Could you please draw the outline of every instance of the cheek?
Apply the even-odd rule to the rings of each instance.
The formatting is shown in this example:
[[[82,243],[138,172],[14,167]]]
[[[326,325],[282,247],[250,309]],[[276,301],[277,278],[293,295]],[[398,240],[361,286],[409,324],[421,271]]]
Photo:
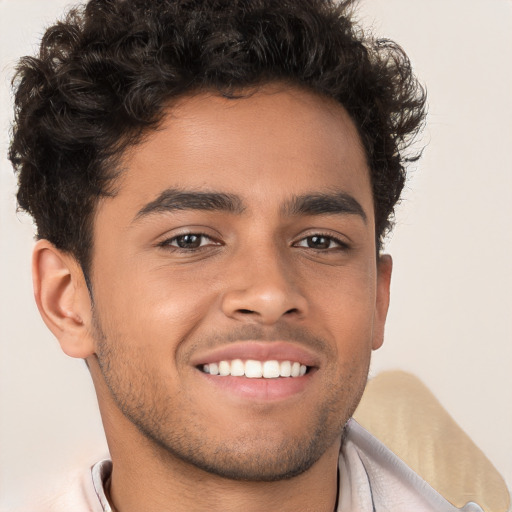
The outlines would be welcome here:
[[[123,344],[142,345],[154,354],[171,353],[183,338],[204,318],[218,296],[216,284],[205,275],[195,272],[173,272],[165,267],[155,268],[151,270],[135,268],[131,266],[133,271],[123,276],[122,268],[96,276],[95,297],[97,309],[101,314],[102,322],[107,324],[111,332],[115,332],[117,338],[123,339]]]
[[[316,283],[310,295],[311,317],[321,319],[321,325],[328,331],[327,335],[334,339],[337,351],[356,355],[369,353],[371,349],[376,298],[375,272],[370,269],[360,269],[356,268],[322,278],[316,273]]]
[[[114,238],[103,225],[96,228],[97,244],[94,257],[93,287],[96,305],[104,321],[108,323],[131,344],[142,343],[149,345],[156,345],[167,339],[167,345],[171,343],[171,332],[173,338],[178,338],[181,332],[191,328],[190,324],[196,321],[204,312],[203,303],[210,300],[212,287],[208,280],[207,272],[202,271],[195,266],[194,271],[186,265],[179,265],[173,269],[161,254],[152,249],[140,248],[140,241],[135,240],[128,235],[124,238]],[[104,212],[106,219],[104,225],[111,225],[112,233],[125,232]]]

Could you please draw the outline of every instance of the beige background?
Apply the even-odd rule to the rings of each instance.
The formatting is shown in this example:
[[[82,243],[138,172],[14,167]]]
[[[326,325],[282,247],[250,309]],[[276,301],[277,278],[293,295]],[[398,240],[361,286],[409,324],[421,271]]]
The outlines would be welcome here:
[[[430,115],[423,143],[427,144],[424,158],[416,167],[398,215],[398,225],[388,247],[395,260],[392,302],[385,345],[373,358],[372,375],[384,369],[401,368],[418,374],[471,437],[482,448],[512,487],[512,59],[512,1],[504,0],[362,0],[360,17],[366,26],[373,25],[377,34],[395,39],[404,46],[429,93]],[[81,361],[67,359],[45,328],[33,304],[29,271],[32,231],[30,219],[15,214],[14,179],[6,157],[10,111],[9,79],[16,58],[34,51],[44,28],[70,3],[63,0],[0,0],[1,101],[0,136],[0,505],[7,510],[31,489],[46,485],[79,461],[93,459],[103,446],[102,430],[88,373]]]

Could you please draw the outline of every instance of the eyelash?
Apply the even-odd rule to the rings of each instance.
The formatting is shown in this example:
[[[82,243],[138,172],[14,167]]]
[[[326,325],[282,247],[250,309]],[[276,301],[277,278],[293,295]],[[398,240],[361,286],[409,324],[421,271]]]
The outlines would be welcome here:
[[[302,246],[297,245],[301,242],[307,242],[308,239],[319,238],[327,239],[329,243],[333,243],[336,244],[336,247],[329,247],[325,249],[320,249],[312,247],[302,247],[310,249],[320,252],[334,251],[336,250],[345,251],[350,248],[349,244],[330,234],[324,233],[314,233],[302,238],[293,245],[297,247],[301,247]]]
[[[201,245],[197,247],[188,248],[182,247],[177,246],[179,245],[173,245],[173,242],[177,242],[178,239],[186,237],[194,237],[201,238],[203,242],[206,239],[214,243],[214,245],[220,245],[220,243],[215,241],[212,237],[204,233],[196,232],[190,232],[186,233],[183,233],[167,239],[159,243],[158,246],[164,248],[172,248],[172,250],[188,252],[192,252],[200,250],[206,246],[201,244]]]
[[[188,233],[183,233],[167,239],[159,243],[158,246],[163,248],[186,252],[195,252],[201,250],[209,245],[213,245],[217,246],[222,244],[203,232],[190,232]],[[323,252],[339,250],[343,251],[349,249],[350,247],[347,243],[329,234],[323,233],[315,233],[302,238],[293,244],[293,247],[300,247],[314,250],[319,252]],[[182,247],[172,244],[185,237],[196,237],[202,239],[201,242],[208,240],[211,242],[204,245],[202,243],[197,247]],[[329,247],[321,249],[313,247],[306,247],[299,245],[302,242],[308,243],[308,239],[312,239],[317,238],[326,239],[330,245],[332,243],[336,244],[336,247]]]

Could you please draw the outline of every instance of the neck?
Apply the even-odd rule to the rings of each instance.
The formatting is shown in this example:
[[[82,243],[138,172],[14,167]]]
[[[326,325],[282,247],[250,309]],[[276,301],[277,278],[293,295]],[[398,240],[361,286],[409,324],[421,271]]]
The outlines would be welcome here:
[[[338,477],[337,470],[341,439],[330,447],[314,465],[303,473],[293,478],[272,482],[237,481],[211,474],[178,459],[145,437],[130,423],[121,425],[106,420],[105,427],[114,468],[106,491],[114,512],[196,512],[207,510],[227,512],[235,511],[256,512],[263,510],[329,512],[335,511],[338,492]]]
[[[105,389],[98,394],[100,408],[113,465],[113,469],[106,491],[114,512],[201,512],[205,510],[223,512],[260,512],[266,510],[317,512],[333,512],[336,506],[338,491],[338,464],[341,436],[336,439],[310,468],[297,476],[287,479],[269,482],[233,480],[206,471],[177,457],[168,450],[147,437],[121,413]]]
[[[278,510],[282,512],[294,512],[298,510],[316,512],[334,512],[336,503],[338,482],[336,449],[336,458],[331,455],[323,457],[307,471],[297,477],[275,482],[257,482],[235,481],[210,474],[180,461],[167,459],[167,463],[155,462],[162,457],[146,457],[137,455],[137,460],[122,455],[116,450],[113,455],[113,470],[109,484],[109,500],[115,512],[134,512],[142,510],[146,512],[197,512],[206,510],[227,512],[243,510],[249,512],[259,512],[263,510]]]

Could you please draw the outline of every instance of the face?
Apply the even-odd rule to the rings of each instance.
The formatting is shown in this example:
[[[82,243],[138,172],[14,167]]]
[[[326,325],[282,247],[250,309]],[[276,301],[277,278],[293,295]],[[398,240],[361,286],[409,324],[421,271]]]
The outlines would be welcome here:
[[[205,93],[182,99],[170,108],[161,129],[125,155],[115,197],[102,199],[95,218],[92,281],[94,300],[94,342],[99,370],[95,377],[96,388],[103,386],[118,412],[161,452],[213,473],[234,479],[273,480],[299,475],[337,445],[344,425],[357,405],[366,381],[371,350],[379,345],[387,304],[388,281],[376,257],[373,207],[369,173],[357,131],[342,106],[299,89],[268,86],[244,98],[231,100]]]

